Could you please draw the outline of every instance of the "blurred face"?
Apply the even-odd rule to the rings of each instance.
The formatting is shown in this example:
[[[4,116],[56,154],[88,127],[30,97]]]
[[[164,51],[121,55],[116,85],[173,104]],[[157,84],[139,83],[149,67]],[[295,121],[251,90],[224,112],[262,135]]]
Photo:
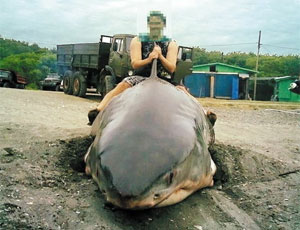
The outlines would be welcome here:
[[[165,25],[161,17],[157,16],[150,16],[148,24],[148,26],[150,30],[150,37],[152,37],[154,39],[158,39],[162,36],[163,32],[163,27],[164,29]]]
[[[151,31],[151,29],[158,29],[162,30],[164,27],[164,23],[162,19],[160,18],[162,17],[156,16],[151,16],[149,19],[148,25]]]

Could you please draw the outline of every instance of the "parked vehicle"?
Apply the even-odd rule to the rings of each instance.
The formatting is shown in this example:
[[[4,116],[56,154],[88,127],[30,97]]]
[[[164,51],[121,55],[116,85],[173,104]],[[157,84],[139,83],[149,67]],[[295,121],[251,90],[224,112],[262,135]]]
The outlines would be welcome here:
[[[58,91],[60,90],[60,86],[62,81],[62,77],[60,76],[56,73],[49,73],[46,78],[42,81],[40,81],[40,89],[43,90],[48,89]]]
[[[25,78],[21,76],[16,72],[12,70],[2,69],[0,69],[0,87],[13,88],[17,88],[24,89],[26,84],[27,84],[26,78]]]
[[[125,34],[119,34],[111,36],[102,35],[99,43],[87,43],[73,44],[57,45],[57,57],[58,73],[63,79],[63,89],[66,94],[72,94],[76,96],[85,97],[88,88],[96,88],[98,93],[100,93],[102,97],[111,90],[124,78],[133,74],[133,70],[131,66],[130,53],[130,44],[135,35]],[[179,47],[177,68],[174,78],[179,83],[185,75],[191,73],[192,61],[192,49],[187,47]]]

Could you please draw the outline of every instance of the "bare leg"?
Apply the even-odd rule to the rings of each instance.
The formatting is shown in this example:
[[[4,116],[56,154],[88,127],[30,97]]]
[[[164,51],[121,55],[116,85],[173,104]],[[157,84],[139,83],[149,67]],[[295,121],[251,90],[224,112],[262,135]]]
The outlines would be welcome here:
[[[217,119],[217,118],[216,114],[209,110],[206,112],[206,114],[207,116],[212,125],[213,127],[215,123]]]
[[[97,107],[97,110],[100,111],[104,109],[108,104],[114,96],[116,96],[121,93],[128,88],[129,88],[132,86],[126,82],[120,82],[115,88],[108,93],[107,93],[103,99]]]
[[[116,96],[121,93],[128,88],[132,87],[131,86],[129,83],[125,82],[120,82],[116,87],[107,94],[105,96],[98,106],[97,109],[90,110],[88,114],[88,117],[89,121],[88,125],[92,125],[92,124],[96,118],[99,112],[103,110],[109,103],[114,96]]]

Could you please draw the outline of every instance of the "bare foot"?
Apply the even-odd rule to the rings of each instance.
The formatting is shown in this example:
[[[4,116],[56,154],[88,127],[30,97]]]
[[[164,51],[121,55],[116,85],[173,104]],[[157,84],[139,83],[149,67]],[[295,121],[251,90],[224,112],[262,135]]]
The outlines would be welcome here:
[[[92,109],[94,110],[90,110],[88,113],[88,117],[89,121],[88,125],[92,125],[93,123],[100,111],[97,109]]]
[[[216,114],[212,112],[209,110],[206,112],[207,119],[208,118],[212,125],[213,127],[215,123],[217,119],[217,118]]]

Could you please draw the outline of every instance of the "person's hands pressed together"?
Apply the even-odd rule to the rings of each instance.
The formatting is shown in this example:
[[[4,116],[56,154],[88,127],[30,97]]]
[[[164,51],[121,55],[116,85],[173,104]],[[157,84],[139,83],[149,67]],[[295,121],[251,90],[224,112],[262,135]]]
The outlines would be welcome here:
[[[158,52],[154,50],[149,54],[149,56],[148,57],[151,62],[153,59],[157,59],[159,56]]]
[[[161,47],[157,45],[156,44],[152,52],[156,52],[158,54],[158,58],[161,58],[162,54]]]

